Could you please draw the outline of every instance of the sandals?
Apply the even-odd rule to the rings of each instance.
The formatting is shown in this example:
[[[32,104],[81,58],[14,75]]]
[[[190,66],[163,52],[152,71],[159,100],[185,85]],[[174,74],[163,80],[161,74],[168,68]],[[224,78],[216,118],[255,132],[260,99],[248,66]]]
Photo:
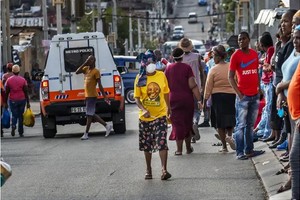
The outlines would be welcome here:
[[[280,187],[277,191],[277,193],[280,193],[288,190],[291,189],[291,179],[289,179],[284,185],[280,186]]]
[[[166,180],[170,178],[171,178],[172,175],[167,171],[162,171],[161,180]]]
[[[152,170],[147,170],[145,176],[145,180],[153,179],[152,178]]]
[[[174,155],[177,156],[181,156],[182,154],[182,152],[175,151]]]
[[[218,150],[218,152],[227,153],[229,152],[227,148],[222,148]]]
[[[216,143],[213,143],[212,146],[222,146],[222,143],[220,142]]]

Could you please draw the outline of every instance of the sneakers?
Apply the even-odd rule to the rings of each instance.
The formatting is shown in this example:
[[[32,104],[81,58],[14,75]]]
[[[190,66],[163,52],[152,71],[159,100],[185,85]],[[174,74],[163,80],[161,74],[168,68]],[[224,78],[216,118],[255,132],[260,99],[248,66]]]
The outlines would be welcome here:
[[[105,128],[106,128],[106,133],[105,137],[108,137],[109,136],[112,129],[112,125],[111,124],[107,124]]]
[[[84,134],[81,138],[81,140],[88,140],[88,133],[84,133]]]
[[[284,142],[276,147],[278,151],[279,149],[279,151],[282,150],[287,150],[288,146],[288,140],[285,140]]]
[[[200,136],[197,124],[193,124],[193,131],[195,135],[192,137],[196,140],[200,140]]]
[[[204,122],[197,126],[200,127],[210,127],[210,125],[208,121],[204,121]]]
[[[235,142],[232,137],[226,137],[225,140],[230,146],[232,150],[236,150],[236,147]]]

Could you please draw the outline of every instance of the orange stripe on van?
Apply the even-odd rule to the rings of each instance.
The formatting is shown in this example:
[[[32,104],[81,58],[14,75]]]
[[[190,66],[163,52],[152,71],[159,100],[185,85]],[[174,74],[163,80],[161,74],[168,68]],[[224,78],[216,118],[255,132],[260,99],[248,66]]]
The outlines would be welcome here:
[[[46,115],[45,107],[48,105],[49,105],[54,102],[64,102],[80,100],[84,100],[85,98],[84,88],[79,90],[70,90],[66,91],[63,93],[59,91],[53,91],[49,92],[49,97],[50,99],[46,101],[41,101],[41,111],[44,116]],[[124,97],[122,96],[115,96],[113,87],[109,88],[104,88],[105,93],[108,98],[112,98],[116,100],[121,102],[120,105],[120,110],[123,110],[125,105],[124,104]],[[98,89],[97,88],[97,93],[100,94],[100,90]],[[98,96],[99,99],[103,98],[102,94],[101,96]]]
[[[79,89],[81,90],[68,90],[63,93],[59,91],[53,91],[49,92],[49,96],[50,102],[63,102],[77,100],[81,100],[85,99],[85,94],[84,89]],[[108,98],[115,98],[114,92],[114,88],[113,87],[111,88],[105,88],[104,90]],[[97,88],[97,93],[100,94],[100,90],[98,89]],[[102,94],[101,96],[98,96],[98,98],[103,98]]]

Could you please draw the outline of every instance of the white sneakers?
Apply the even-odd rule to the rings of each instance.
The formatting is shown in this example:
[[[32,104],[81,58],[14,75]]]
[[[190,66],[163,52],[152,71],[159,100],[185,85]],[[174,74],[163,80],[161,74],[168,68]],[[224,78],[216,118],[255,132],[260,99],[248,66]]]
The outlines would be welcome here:
[[[81,138],[81,140],[87,140],[88,138],[88,133],[84,133],[84,134]]]
[[[111,124],[107,124],[105,128],[106,128],[106,133],[105,137],[108,137],[109,136],[112,129],[112,125]]]
[[[106,128],[106,132],[105,137],[108,137],[110,134],[113,127],[111,124],[108,124],[104,127]],[[81,136],[81,140],[88,140],[88,133],[84,133],[82,137]]]

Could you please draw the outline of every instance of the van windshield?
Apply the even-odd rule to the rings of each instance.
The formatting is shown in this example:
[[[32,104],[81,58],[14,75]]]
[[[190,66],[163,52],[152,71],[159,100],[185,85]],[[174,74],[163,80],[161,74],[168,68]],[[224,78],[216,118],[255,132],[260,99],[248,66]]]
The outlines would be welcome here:
[[[86,47],[82,48],[69,48],[64,50],[64,54],[65,70],[67,72],[75,72],[79,66],[80,66],[85,62],[89,55],[94,55],[94,51],[93,47]]]

